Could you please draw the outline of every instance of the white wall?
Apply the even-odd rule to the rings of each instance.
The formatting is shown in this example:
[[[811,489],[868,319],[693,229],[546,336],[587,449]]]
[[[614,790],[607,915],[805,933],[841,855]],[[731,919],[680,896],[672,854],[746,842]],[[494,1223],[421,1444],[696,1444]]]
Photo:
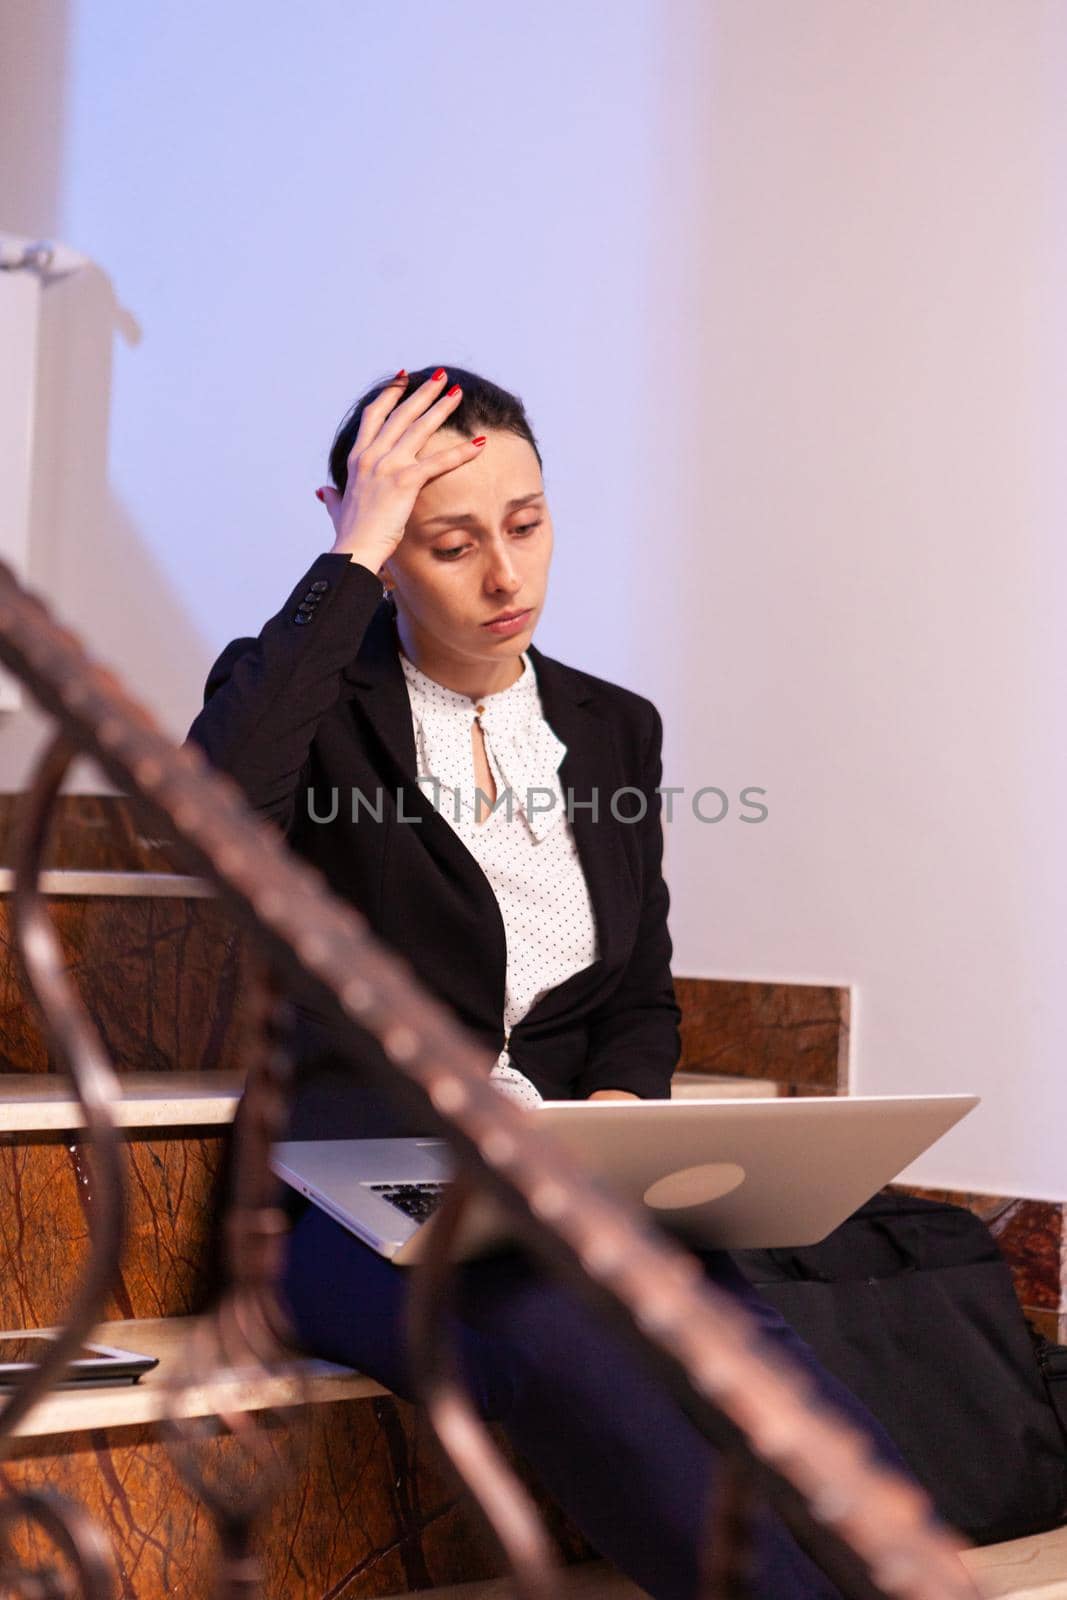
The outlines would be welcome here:
[[[910,1171],[915,1180],[1004,1193],[1066,1197],[1063,969],[1067,941],[1063,867],[1064,642],[1064,182],[1067,147],[1067,8],[1063,4],[829,0],[799,6],[746,1],[716,5],[706,88],[711,107],[700,219],[692,236],[703,288],[683,390],[695,400],[686,437],[692,469],[680,531],[684,597],[673,647],[700,667],[672,732],[671,763],[679,783],[766,784],[772,813],[764,826],[680,825],[672,839],[679,971],[855,984],[854,1085],[859,1091],[978,1090],[985,1105]]]
[[[138,8],[83,0],[45,10],[19,0],[2,24],[0,89],[13,61],[55,105],[56,122],[26,121],[19,162],[0,161],[0,229],[57,236],[96,259],[109,279],[53,333],[51,404],[67,416],[41,488],[37,581],[180,735],[196,710],[207,664],[231,635],[255,631],[328,538],[314,494],[335,424],[371,378],[438,359],[479,368],[524,396],[539,434],[558,535],[551,604],[537,639],[545,650],[650,693],[666,718],[667,783],[768,788],[768,822],[700,825],[680,806],[666,843],[678,972],[855,984],[854,1080],[860,1090],[979,1089],[985,1105],[910,1174],[931,1183],[1064,1197],[1059,1060],[1067,1031],[1055,1004],[1063,939],[1061,632],[1064,373],[1062,192],[1067,4],[1040,0],[643,0],[498,6],[318,0],[298,15],[282,4]],[[26,717],[8,726],[0,782],[22,782],[36,730]],[[81,339],[79,383],[63,378],[75,333]]]
[[[558,532],[552,615],[544,630],[545,647],[596,653],[618,675],[642,675],[627,648],[645,552],[631,545],[635,471],[626,453],[644,405],[645,376],[656,332],[645,292],[654,245],[641,226],[655,192],[663,33],[655,3],[519,6],[321,1],[295,19],[290,6],[252,2],[138,9],[96,1],[71,5],[60,110],[65,123],[60,180],[39,185],[57,203],[34,208],[32,184],[14,184],[16,214],[0,226],[58,233],[99,262],[115,288],[114,370],[97,381],[111,396],[104,491],[72,506],[60,543],[78,584],[65,589],[50,558],[41,581],[87,624],[87,634],[149,698],[168,729],[182,734],[199,706],[203,677],[213,656],[233,634],[255,632],[333,533],[312,489],[323,480],[332,432],[353,399],[375,377],[441,360],[479,369],[523,395],[540,439]],[[43,95],[61,79],[26,0],[20,35],[10,18],[6,63],[45,61]],[[22,720],[8,729],[5,783],[23,775],[32,745]],[[57,156],[50,142],[39,161],[49,171]],[[72,440],[70,426],[40,430]]]

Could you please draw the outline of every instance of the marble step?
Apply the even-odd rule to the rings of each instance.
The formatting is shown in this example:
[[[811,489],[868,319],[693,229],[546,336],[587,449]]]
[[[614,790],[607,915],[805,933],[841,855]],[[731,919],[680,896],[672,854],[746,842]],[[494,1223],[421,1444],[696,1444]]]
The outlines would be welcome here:
[[[781,1092],[783,1086],[775,1081],[738,1075],[710,1074],[680,1070],[675,1072],[671,1084],[671,1099],[706,1099],[719,1098],[728,1099],[777,1097]]]
[[[92,1341],[157,1357],[160,1364],[134,1384],[55,1390],[14,1431],[20,1439],[83,1434],[87,1431],[149,1425],[159,1422],[164,1414],[165,1386],[168,1376],[181,1365],[184,1347],[197,1320],[191,1317],[105,1321],[97,1327]],[[223,1407],[253,1411],[293,1404],[298,1398],[298,1384],[291,1375],[264,1377],[233,1369],[214,1384],[197,1383],[185,1392],[182,1414],[189,1417],[210,1416]],[[308,1380],[307,1400],[314,1404],[364,1399],[389,1393],[378,1382],[348,1368],[317,1359],[299,1363]]]
[[[241,1078],[239,1073],[219,1071],[202,1073],[180,1072],[123,1073],[121,1080],[122,1096],[114,1105],[116,1121],[122,1128],[167,1128],[223,1125],[232,1121],[240,1093]],[[35,1073],[0,1073],[0,1133],[51,1132],[73,1130],[85,1125],[80,1107],[68,1076]]]
[[[241,1081],[239,1073],[222,1071],[205,1073],[169,1072],[124,1073],[121,1078],[122,1096],[115,1106],[117,1123],[124,1128],[163,1128],[223,1125],[232,1120],[240,1094]],[[0,1133],[69,1131],[83,1126],[81,1111],[68,1077],[42,1073],[0,1073]],[[775,1096],[779,1086],[762,1080],[688,1074],[677,1076],[672,1085],[672,1099],[746,1098]]]
[[[158,872],[135,872],[69,869],[43,869],[39,875],[38,885],[40,892],[47,897],[166,898],[215,898],[215,887],[205,880],[189,875]],[[0,871],[0,896],[13,894],[15,877],[14,869],[3,867]]]
[[[1044,1534],[964,1551],[962,1558],[984,1600],[1067,1600],[1067,1526]],[[560,1593],[578,1600],[645,1600],[646,1592],[618,1572],[609,1562],[593,1561],[567,1567]],[[510,1600],[516,1591],[508,1577],[485,1582],[455,1585],[396,1597],[392,1600]]]
[[[562,1600],[649,1600],[647,1592],[621,1573],[609,1561],[593,1560],[570,1564],[563,1568],[558,1590]],[[478,1582],[464,1583],[392,1596],[388,1600],[514,1600],[517,1591],[511,1579],[504,1577]]]
[[[1067,1526],[1052,1531],[1013,1541],[978,1548],[965,1552],[963,1559],[972,1573],[985,1600],[1067,1600]]]

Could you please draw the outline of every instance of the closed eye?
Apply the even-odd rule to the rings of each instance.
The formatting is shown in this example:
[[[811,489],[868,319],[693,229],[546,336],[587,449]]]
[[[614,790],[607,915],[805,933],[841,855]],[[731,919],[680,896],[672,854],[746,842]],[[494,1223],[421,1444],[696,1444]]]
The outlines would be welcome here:
[[[460,546],[450,547],[439,547],[433,551],[435,556],[443,560],[450,560],[462,554],[469,547],[465,544]],[[512,533],[525,538],[542,525],[540,519],[529,524],[519,525],[512,529]]]

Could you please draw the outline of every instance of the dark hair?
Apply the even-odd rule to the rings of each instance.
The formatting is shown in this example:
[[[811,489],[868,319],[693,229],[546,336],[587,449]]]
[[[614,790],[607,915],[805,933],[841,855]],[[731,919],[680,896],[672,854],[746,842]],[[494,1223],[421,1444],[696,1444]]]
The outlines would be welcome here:
[[[479,375],[458,367],[446,366],[449,384],[458,383],[464,391],[458,406],[449,416],[445,425],[470,439],[485,427],[509,431],[526,440],[531,445],[543,472],[543,461],[521,399]],[[382,393],[391,380],[377,381],[354,403],[339,426],[330,449],[328,467],[331,482],[342,494],[346,486],[348,458],[358,432],[364,408]],[[408,374],[406,386],[401,395],[402,400],[431,377],[441,362]]]

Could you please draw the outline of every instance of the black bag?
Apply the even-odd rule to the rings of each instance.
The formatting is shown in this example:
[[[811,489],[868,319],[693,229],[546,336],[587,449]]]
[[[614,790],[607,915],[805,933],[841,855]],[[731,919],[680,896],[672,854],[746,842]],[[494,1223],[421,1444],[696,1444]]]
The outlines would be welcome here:
[[[945,1520],[978,1545],[1049,1530],[1067,1520],[1067,1350],[1031,1333],[1015,1294],[1009,1269],[986,1225],[967,1209],[883,1190],[817,1246],[798,1249],[733,1251],[738,1266],[814,1351],[883,1424]]]

